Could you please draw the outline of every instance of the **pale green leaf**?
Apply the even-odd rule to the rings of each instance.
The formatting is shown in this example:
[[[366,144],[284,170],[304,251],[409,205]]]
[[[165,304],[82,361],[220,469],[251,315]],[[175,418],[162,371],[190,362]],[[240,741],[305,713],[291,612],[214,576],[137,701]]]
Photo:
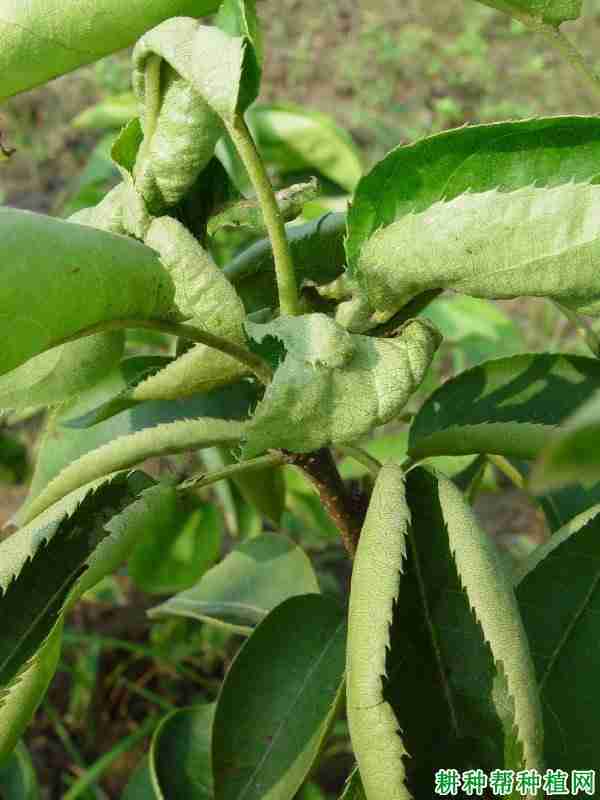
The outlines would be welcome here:
[[[3,800],[39,800],[40,794],[34,766],[25,745],[19,743],[8,761],[0,769],[0,783]]]
[[[215,20],[218,27],[232,37],[244,36],[251,42],[256,54],[259,63],[262,67],[263,58],[262,34],[256,8],[256,0],[223,0]]]
[[[600,386],[600,363],[596,359],[573,355],[548,353],[544,354],[526,354],[491,360],[464,372],[449,380],[429,396],[413,420],[410,431],[408,453],[417,459],[440,454],[495,453],[528,459],[535,458],[546,445],[566,416],[571,413]]]
[[[600,440],[600,391],[594,387],[595,391],[591,397],[587,393],[587,402],[583,397],[579,398],[579,403],[583,403],[574,413],[564,420],[568,413],[562,415],[563,429],[545,448],[531,478],[532,487],[537,491],[553,488],[580,481],[592,482],[600,479],[600,458],[598,454],[598,444]]]
[[[205,418],[194,420],[184,420],[159,425],[120,437],[88,453],[66,467],[53,479],[49,482],[41,493],[34,497],[21,514],[22,523],[26,523],[67,494],[100,477],[131,467],[147,458],[178,453],[219,444],[233,444],[240,440],[244,430],[244,424],[235,421]]]
[[[547,23],[556,27],[565,21],[578,19],[582,11],[583,0],[478,0],[484,4],[504,12],[527,24],[538,23]]]
[[[0,213],[0,237],[3,243],[3,280],[0,289],[0,337],[4,343],[0,360],[0,374],[7,372],[34,356],[93,326],[120,319],[177,319],[182,317],[173,304],[175,289],[172,278],[151,249],[125,237],[15,209],[1,208]]]
[[[20,366],[0,377],[0,407],[18,409],[36,406],[54,405],[83,391],[103,378],[119,359],[123,352],[124,336],[123,331],[114,331],[93,336],[53,348],[32,358]]]
[[[219,29],[202,25],[189,18],[177,17],[166,21],[144,35],[135,46],[133,57],[134,68],[133,83],[135,92],[140,99],[144,100],[147,87],[146,70],[148,60],[156,56],[168,63],[224,122],[232,124],[237,114],[241,114],[257,96],[260,78],[260,70],[253,47],[246,37],[232,37]]]
[[[506,122],[464,127],[440,133],[394,149],[361,180],[356,189],[348,215],[348,237],[346,245],[350,270],[355,270],[362,247],[375,232],[408,214],[419,214],[438,201],[450,200],[466,192],[480,193],[495,189],[506,192],[530,186],[555,186],[572,181],[586,182],[598,175],[598,159],[600,152],[600,120],[593,117],[554,117],[514,122]]]
[[[171,598],[164,603],[150,610],[149,615],[155,617],[166,615],[183,616],[228,628],[237,632],[249,633],[254,626],[261,622],[271,610],[290,597],[319,591],[317,579],[309,560],[302,549],[280,534],[265,533],[242,544],[203,576],[196,586]]]
[[[231,204],[214,216],[208,221],[207,230],[208,234],[212,236],[219,230],[223,228],[246,228],[254,233],[263,235],[267,232],[261,208],[257,200],[244,200]],[[300,215],[304,204],[314,199],[319,193],[318,182],[314,179],[309,182],[296,184],[276,192],[276,197],[281,216],[286,221],[292,220]]]
[[[158,725],[153,735],[149,758],[149,764],[152,784],[158,797],[167,800],[212,800],[214,793],[211,757],[212,732],[216,703],[179,709],[166,716]]]
[[[106,96],[100,101],[78,113],[71,121],[71,125],[76,129],[91,130],[119,129],[131,121],[139,112],[137,100],[134,94],[130,92],[124,92],[120,94]]]
[[[3,5],[0,23],[0,38],[3,44],[0,60],[0,100],[39,85],[61,74],[68,72],[133,44],[143,32],[155,26],[165,19],[178,14],[182,15],[199,16],[210,14],[218,8],[219,0],[156,0],[150,3],[145,0],[133,0],[125,6],[117,0],[30,0],[24,4],[19,0],[9,0]]]
[[[326,114],[291,104],[264,105],[258,104],[250,109],[247,116],[248,123],[259,150],[264,159],[280,173],[307,171],[316,171],[347,191],[353,190],[363,173],[362,161],[357,148],[348,133],[337,125],[334,119]]]
[[[460,293],[488,299],[507,299],[523,296],[546,297],[584,314],[597,314],[600,310],[600,287],[595,266],[600,250],[600,241],[596,221],[600,206],[600,185],[569,183],[552,188],[529,187],[511,192],[466,193],[450,201],[437,203],[421,213],[408,215],[375,233],[363,247],[357,265],[358,279],[372,310],[392,315],[420,293],[435,289],[451,289]]]
[[[336,714],[344,679],[345,641],[346,634],[345,615],[330,599],[317,595],[303,595],[288,599],[272,611],[256,629],[239,652],[227,674],[218,700],[213,733],[213,764],[216,800],[276,800],[293,797],[311,770]]]
[[[275,337],[284,343],[287,353],[246,429],[244,451],[247,458],[271,448],[283,448],[298,452],[308,452],[331,443],[352,441],[396,416],[422,381],[439,343],[439,335],[430,324],[416,320],[407,324],[394,339],[385,340],[350,334],[323,313],[283,318],[262,325],[247,323],[247,330],[254,339],[261,341],[266,337]]]

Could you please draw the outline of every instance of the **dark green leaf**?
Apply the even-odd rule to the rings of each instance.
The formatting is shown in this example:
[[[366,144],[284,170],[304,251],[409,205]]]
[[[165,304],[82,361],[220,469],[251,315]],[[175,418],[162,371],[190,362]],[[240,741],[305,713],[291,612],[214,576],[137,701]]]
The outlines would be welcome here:
[[[526,354],[489,361],[469,370],[446,382],[429,397],[412,422],[409,440],[409,453],[414,459],[439,454],[496,453],[524,458],[535,458],[566,416],[600,386],[600,361],[591,358],[559,354]]]
[[[239,632],[247,633],[273,609],[285,600],[296,595],[319,592],[318,583],[310,562],[304,552],[286,537],[269,533],[265,533],[244,543],[225,558],[220,564],[208,571],[196,586],[171,598],[149,612],[151,617],[171,614],[189,617],[229,628]]]
[[[211,758],[211,740],[216,704],[206,704],[180,709],[166,716],[157,727],[154,733],[150,753],[150,770],[154,787],[159,797],[165,800],[213,800],[213,780]]]
[[[9,759],[0,769],[0,785],[2,800],[38,800],[40,794],[34,767],[30,755],[23,744],[19,743]]]
[[[149,757],[145,755],[136,768],[126,786],[122,796],[120,800],[164,800],[158,796],[153,788],[149,765]]]
[[[335,603],[319,595],[304,595],[287,600],[271,612],[240,650],[225,679],[218,701],[213,734],[213,763],[216,800],[267,800],[271,798],[293,798],[313,766],[334,717],[344,679],[346,629],[344,615]]]

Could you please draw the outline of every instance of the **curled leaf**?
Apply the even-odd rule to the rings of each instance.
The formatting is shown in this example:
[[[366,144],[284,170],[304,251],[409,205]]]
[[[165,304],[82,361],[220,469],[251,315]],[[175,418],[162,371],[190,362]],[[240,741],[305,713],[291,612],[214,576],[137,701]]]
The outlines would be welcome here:
[[[410,214],[375,233],[362,248],[357,267],[358,280],[372,309],[392,315],[420,293],[434,289],[447,289],[481,298],[508,299],[523,296],[546,297],[580,313],[595,315],[600,312],[600,285],[597,280],[596,263],[600,254],[600,235],[597,224],[600,202],[600,185],[568,183],[551,188],[529,187],[511,192],[466,193],[448,202],[436,203],[422,213]]]
[[[422,381],[440,341],[439,335],[430,323],[414,320],[407,323],[396,338],[384,340],[350,334],[330,318],[322,314],[311,314],[297,317],[284,317],[263,325],[247,323],[246,327],[251,337],[260,342],[267,337],[274,337],[283,342],[287,352],[275,374],[246,429],[245,457],[251,457],[271,448],[283,448],[298,452],[308,452],[331,443],[354,440],[396,416]]]

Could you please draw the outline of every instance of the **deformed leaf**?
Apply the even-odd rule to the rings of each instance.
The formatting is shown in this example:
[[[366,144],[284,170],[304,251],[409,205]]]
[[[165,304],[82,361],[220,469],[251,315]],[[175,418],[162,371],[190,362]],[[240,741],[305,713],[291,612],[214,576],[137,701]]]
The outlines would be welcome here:
[[[591,398],[587,392],[587,398],[578,397],[580,407],[565,420],[571,409],[562,415],[563,429],[541,452],[540,459],[534,470],[531,480],[532,488],[537,491],[559,487],[579,481],[597,481],[600,477],[600,459],[598,455],[598,443],[600,439],[600,390],[593,386],[594,392]]]
[[[410,431],[408,452],[411,457],[418,459],[434,455],[454,455],[472,453],[495,453],[529,459],[536,457],[546,445],[564,419],[600,386],[600,362],[594,358],[556,353],[518,355],[487,361],[450,379],[430,395],[413,420]]]
[[[594,689],[599,667],[597,619],[600,609],[597,587],[600,576],[600,508],[596,507],[595,513],[586,512],[554,534],[550,540],[535,550],[516,577],[516,593],[535,664],[544,717],[546,763],[561,770],[588,769],[597,765],[600,712],[598,693]],[[549,603],[549,590],[553,599]]]
[[[573,310],[592,315],[600,313],[600,289],[595,266],[600,250],[600,238],[596,223],[600,202],[600,185],[567,183],[553,188],[529,187],[510,192],[465,193],[452,200],[436,203],[422,213],[410,214],[376,232],[362,248],[356,269],[359,282],[371,309],[392,315],[420,293],[434,289],[451,289],[460,293],[488,299],[507,299],[523,296],[547,297]]]
[[[240,633],[248,633],[277,606],[290,597],[319,591],[317,579],[309,560],[303,550],[286,537],[279,534],[265,533],[243,543],[219,564],[208,571],[194,587],[175,596],[149,611],[151,618],[166,615],[182,616],[225,627]]]
[[[160,798],[176,798],[200,800],[212,800],[214,794],[211,753],[212,731],[216,705],[212,703],[179,709],[167,715],[159,724],[154,733],[150,750],[149,763],[152,783]]]
[[[514,122],[506,122],[464,127],[443,132],[394,149],[358,183],[348,215],[348,236],[346,244],[349,268],[355,272],[362,247],[378,229],[384,228],[408,214],[420,214],[430,206],[443,200],[449,201],[466,192],[481,193],[496,189],[507,193],[529,186],[555,186],[573,181],[580,182],[590,181],[598,175],[598,155],[600,151],[600,120],[592,117],[552,117]]]
[[[243,200],[229,205],[209,220],[207,227],[208,234],[212,236],[219,230],[223,228],[246,228],[254,233],[263,235],[267,232],[261,208],[257,200]],[[302,211],[303,205],[316,197],[319,191],[318,183],[314,178],[311,182],[292,185],[275,193],[281,216],[286,221],[295,219]]]
[[[118,0],[31,0],[26,3],[11,0],[4,5],[0,28],[0,35],[3,45],[0,55],[0,100],[44,83],[50,79],[133,44],[143,32],[155,26],[165,19],[177,14],[195,16],[209,15],[218,8],[219,0],[154,0],[151,4],[144,0],[133,0],[125,6]]]
[[[288,599],[272,611],[261,623],[242,647],[227,674],[218,699],[214,725],[212,751],[216,800],[272,800],[294,796],[314,765],[337,711],[344,680],[346,626],[344,612],[330,599],[314,593]]]
[[[88,453],[64,468],[27,506],[20,515],[24,524],[72,491],[98,478],[131,467],[147,458],[178,453],[219,444],[233,444],[240,440],[244,430],[244,423],[208,418],[185,420],[159,425],[120,437]]]
[[[576,20],[581,15],[583,0],[478,0],[484,4],[509,14],[527,24],[543,22],[555,26],[569,20]]]
[[[441,762],[456,769],[541,768],[541,719],[532,664],[514,596],[493,543],[481,532],[460,492],[449,480],[417,468],[405,477],[399,467],[387,465],[379,473],[360,539],[353,572],[349,616],[348,665],[348,717],[353,744],[368,800],[429,796],[433,790],[433,777]]]
[[[268,337],[274,337],[282,341],[287,351],[283,362],[278,368],[246,429],[244,451],[245,457],[251,457],[271,448],[283,448],[298,452],[308,452],[331,443],[353,441],[398,414],[423,379],[440,340],[439,335],[430,323],[414,320],[408,323],[395,339],[378,339],[350,334],[330,318],[321,313],[295,317],[282,317],[268,324],[247,323],[246,327],[250,335],[259,342]]]

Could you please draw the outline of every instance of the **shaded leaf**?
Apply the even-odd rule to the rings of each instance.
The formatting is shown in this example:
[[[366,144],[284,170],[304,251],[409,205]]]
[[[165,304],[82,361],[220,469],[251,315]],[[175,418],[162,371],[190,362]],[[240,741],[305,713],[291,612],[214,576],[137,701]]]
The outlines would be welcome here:
[[[349,777],[345,785],[343,793],[340,798],[340,800],[367,800],[362,783],[358,768],[355,768]]]
[[[319,595],[304,595],[289,599],[273,610],[242,647],[227,674],[218,699],[213,736],[213,764],[216,799],[272,800],[284,797],[293,797],[312,768],[335,715],[344,679],[345,642],[346,630],[344,615],[335,603]]]
[[[134,771],[123,792],[121,800],[164,800],[156,795],[152,782],[148,756],[144,756]]]
[[[128,561],[128,574],[140,589],[151,594],[164,594],[182,591],[194,585],[209,568],[218,560],[223,532],[223,522],[221,514],[214,505],[203,503],[173,490],[163,500],[152,522],[155,531],[147,533],[137,544]]]
[[[357,277],[372,310],[392,315],[421,293],[435,289],[451,289],[460,293],[488,299],[507,299],[523,296],[547,297],[573,310],[592,315],[600,312],[600,291],[594,266],[600,250],[600,240],[595,223],[600,205],[600,187],[596,185],[567,183],[553,188],[528,187],[510,192],[494,190],[477,194],[465,193],[452,200],[436,203],[421,213],[409,214],[373,234],[363,246],[356,265]]]
[[[158,725],[153,736],[150,752],[150,766],[151,780],[158,797],[171,800],[213,800],[213,780],[211,758],[211,748],[212,730],[216,703],[180,709],[166,716]]]
[[[9,760],[0,768],[0,784],[3,800],[38,800],[40,793],[35,771],[31,758],[25,746],[19,743]]]
[[[583,0],[478,0],[484,4],[504,12],[526,23],[542,22],[557,26],[566,21],[579,19],[582,9]]]
[[[540,690],[545,726],[545,756],[548,764],[562,770],[597,768],[600,712],[598,695],[595,688],[599,662],[597,619],[600,609],[597,588],[600,575],[600,507],[596,507],[593,513],[586,512],[561,529],[547,542],[534,551],[517,576],[516,593],[527,634],[529,638]],[[553,599],[549,603],[549,591]]]
[[[524,458],[535,458],[567,415],[583,401],[600,383],[600,362],[592,358],[562,354],[527,354],[488,361],[447,381],[428,398],[412,422],[409,439],[409,454],[415,459],[436,454],[497,453]]]
[[[154,27],[166,18],[176,15],[202,16],[214,12],[219,5],[218,0],[165,0],[149,3],[144,0],[133,0],[125,7],[117,0],[34,0],[25,4],[14,3],[5,8],[0,23],[0,35],[3,45],[0,61],[0,100],[31,88],[134,43],[144,31]]]
[[[348,216],[348,237],[346,245],[349,267],[356,272],[360,252],[374,232],[409,214],[420,214],[433,204],[444,200],[449,201],[466,192],[480,193],[495,189],[506,192],[529,186],[554,186],[572,181],[585,182],[598,175],[598,155],[600,151],[600,120],[589,117],[554,117],[514,122],[507,122],[465,127],[440,133],[394,149],[359,181]]]
[[[245,431],[244,456],[251,457],[271,448],[282,448],[298,452],[309,452],[331,443],[355,440],[397,415],[423,379],[439,342],[439,335],[430,324],[416,320],[407,323],[395,339],[377,339],[350,334],[326,315],[312,314],[295,317],[281,317],[273,322],[262,325],[247,323],[246,327],[251,337],[260,342],[266,337],[274,337],[283,342],[287,350],[286,357],[275,374]]]
[[[228,628],[237,632],[249,633],[254,626],[261,622],[271,610],[290,597],[319,591],[316,576],[304,551],[284,536],[269,533],[265,533],[242,544],[225,558],[221,563],[207,572],[196,586],[171,598],[164,603],[150,610],[149,615],[153,617],[172,615],[188,617]]]

